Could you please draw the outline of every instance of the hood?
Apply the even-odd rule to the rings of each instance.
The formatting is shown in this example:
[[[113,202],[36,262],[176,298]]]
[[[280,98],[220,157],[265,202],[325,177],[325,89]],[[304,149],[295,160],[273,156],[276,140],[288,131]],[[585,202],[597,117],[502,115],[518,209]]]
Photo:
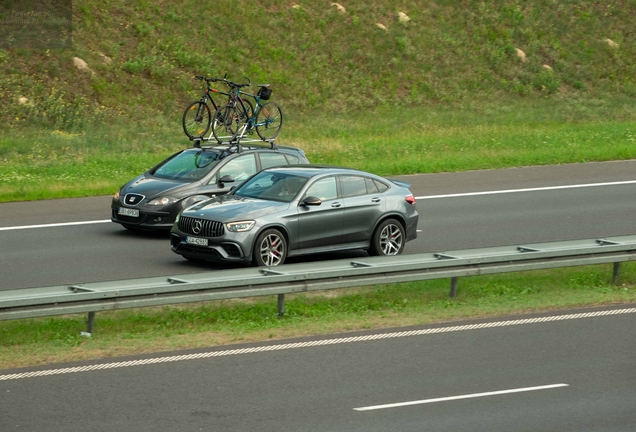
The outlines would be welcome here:
[[[184,194],[184,191],[188,190],[192,187],[199,184],[199,182],[190,183],[190,182],[185,183],[182,181],[163,179],[152,177],[147,174],[143,174],[128,182],[122,189],[122,194],[134,193],[144,195],[147,199],[151,199],[159,195],[173,196],[179,198]]]
[[[225,195],[202,202],[191,207],[183,212],[183,216],[198,217],[220,221],[231,221],[241,219],[256,219],[265,215],[276,213],[288,209],[290,204],[281,202],[240,197],[232,195]]]

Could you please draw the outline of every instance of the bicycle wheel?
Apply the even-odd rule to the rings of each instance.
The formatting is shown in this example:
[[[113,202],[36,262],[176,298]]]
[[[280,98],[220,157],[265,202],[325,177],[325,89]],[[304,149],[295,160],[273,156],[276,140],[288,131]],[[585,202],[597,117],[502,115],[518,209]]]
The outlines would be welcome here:
[[[274,102],[269,102],[260,107],[257,114],[255,127],[258,135],[264,140],[270,140],[275,138],[279,133],[282,127],[283,121],[282,109]]]
[[[196,101],[189,105],[184,112],[182,119],[183,130],[187,136],[191,139],[201,138],[206,134],[210,127],[212,117],[210,109],[208,105],[201,101]]]
[[[245,120],[238,109],[233,105],[224,105],[216,110],[212,127],[212,133],[219,143],[234,141],[238,135],[242,132],[245,124]]]

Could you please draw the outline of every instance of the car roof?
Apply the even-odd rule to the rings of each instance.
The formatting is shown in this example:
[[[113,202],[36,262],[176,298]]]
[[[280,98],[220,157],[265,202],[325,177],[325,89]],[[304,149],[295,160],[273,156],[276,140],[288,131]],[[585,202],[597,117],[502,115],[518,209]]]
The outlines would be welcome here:
[[[274,171],[306,177],[311,177],[323,174],[359,174],[379,177],[374,174],[351,168],[327,165],[315,164],[292,164],[283,166],[268,168],[263,171]]]

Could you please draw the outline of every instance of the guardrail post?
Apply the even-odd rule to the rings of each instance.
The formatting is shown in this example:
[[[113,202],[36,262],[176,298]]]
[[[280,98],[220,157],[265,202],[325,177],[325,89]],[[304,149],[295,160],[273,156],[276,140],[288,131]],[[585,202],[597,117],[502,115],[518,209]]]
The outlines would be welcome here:
[[[458,278],[459,277],[452,277],[451,280],[450,298],[455,298],[457,294]]]
[[[614,263],[613,264],[613,271],[612,282],[613,284],[617,284],[620,274],[620,268],[621,262],[616,262]]]
[[[284,299],[285,295],[283,294],[278,294],[278,316],[279,318],[283,317],[284,313]]]
[[[81,332],[81,335],[84,336],[90,337],[92,334],[94,327],[95,315],[95,311],[90,311],[92,312],[88,312],[87,321],[87,328],[86,332]]]

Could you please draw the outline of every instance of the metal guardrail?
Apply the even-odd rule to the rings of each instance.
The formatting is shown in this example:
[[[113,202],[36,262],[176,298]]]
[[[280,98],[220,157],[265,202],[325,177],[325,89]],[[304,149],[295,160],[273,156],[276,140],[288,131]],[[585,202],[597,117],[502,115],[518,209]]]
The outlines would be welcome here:
[[[278,313],[284,314],[284,294],[312,291],[445,278],[451,278],[451,298],[456,295],[458,277],[606,263],[614,263],[614,278],[618,278],[620,262],[636,261],[636,235],[601,239],[593,239],[462,250],[439,253],[410,254],[388,257],[368,257],[286,265],[266,268],[250,267],[181,275],[19,289],[0,291],[0,320],[6,320],[88,312],[88,335],[92,332],[95,312],[120,309],[269,295],[278,295]]]

